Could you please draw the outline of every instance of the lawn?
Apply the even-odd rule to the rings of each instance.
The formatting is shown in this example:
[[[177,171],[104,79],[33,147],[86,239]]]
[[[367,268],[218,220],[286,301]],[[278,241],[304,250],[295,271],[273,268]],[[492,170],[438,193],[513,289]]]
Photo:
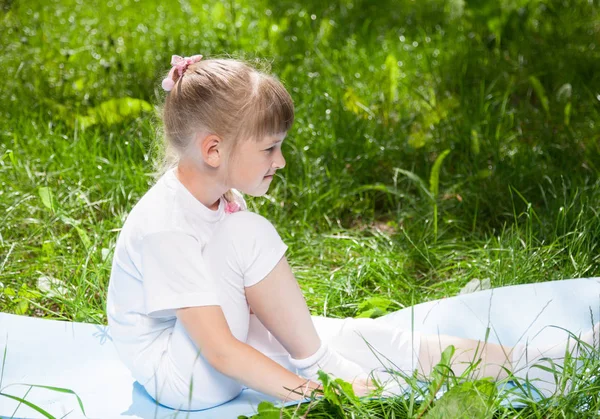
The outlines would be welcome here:
[[[600,275],[600,3],[596,0],[550,0],[448,1],[434,0],[248,1],[157,1],[3,0],[0,4],[0,209],[0,311],[42,317],[105,324],[104,308],[113,250],[119,230],[129,211],[154,181],[161,158],[161,129],[157,109],[165,96],[159,84],[169,68],[170,54],[242,57],[276,74],[287,85],[296,105],[296,120],[283,148],[288,163],[266,197],[249,199],[251,209],[271,219],[290,248],[288,257],[313,313],[330,316],[376,316],[424,301],[455,295],[471,279],[489,279],[492,287]],[[587,390],[596,395],[583,403],[574,395],[520,411],[521,417],[545,417],[595,414],[600,408],[597,386],[592,379]],[[396,406],[396,417],[419,417]]]

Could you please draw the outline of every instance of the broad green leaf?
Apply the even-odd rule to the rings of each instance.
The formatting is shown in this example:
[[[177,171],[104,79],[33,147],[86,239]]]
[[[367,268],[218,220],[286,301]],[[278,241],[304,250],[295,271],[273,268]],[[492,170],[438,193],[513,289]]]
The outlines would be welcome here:
[[[449,365],[450,365],[451,361],[452,358],[455,352],[455,348],[453,345],[449,345],[447,348],[445,348],[441,355],[440,364]]]
[[[22,285],[19,291],[19,296],[26,299],[33,299],[41,297],[41,295],[37,290],[29,288],[26,284],[22,284]]]
[[[462,418],[477,419],[491,418],[495,409],[493,401],[496,391],[496,387],[493,382],[486,380],[476,380],[462,383],[453,387],[441,397],[427,413],[423,418],[432,419]]]
[[[74,226],[80,238],[86,249],[89,249],[92,243],[92,242],[87,233],[84,229],[78,226]]]
[[[366,299],[360,303],[358,307],[359,309],[360,310],[369,307],[379,307],[385,309],[386,309],[391,305],[392,301],[387,298],[379,296],[375,296]]]
[[[251,417],[258,419],[280,419],[281,413],[279,408],[275,407],[273,403],[263,401],[258,405],[257,410],[257,414]]]
[[[392,303],[389,299],[379,296],[375,296],[366,299],[358,305],[358,317],[365,318],[369,318],[378,317],[387,313],[389,308]]]
[[[440,362],[434,366],[429,376],[429,381],[427,385],[428,390],[425,394],[425,398],[419,408],[420,413],[418,417],[421,417],[423,413],[427,412],[440,390],[449,380],[452,376],[451,365],[451,360],[455,350],[455,346],[451,345],[442,351]]]
[[[341,409],[343,408],[344,401],[357,405],[359,403],[359,399],[355,394],[351,384],[339,378],[335,379],[319,369],[318,374],[319,380],[322,384],[324,398],[331,404]]]
[[[15,314],[19,315],[23,315],[26,314],[29,308],[29,303],[26,299],[20,298],[17,301],[17,305],[14,310]]]
[[[2,289],[2,293],[7,296],[12,297],[16,296],[16,291],[12,288],[8,286]]]
[[[339,378],[336,378],[335,381],[338,387],[340,392],[344,395],[346,399],[354,403],[358,403],[359,401],[358,397],[355,395],[354,390],[351,384]]]
[[[323,394],[325,399],[329,401],[332,405],[340,407],[342,406],[342,404],[339,396],[335,389],[335,385],[334,382],[328,374],[320,370],[319,369],[318,374],[319,381],[322,383]]]
[[[351,112],[355,114],[364,118],[369,116],[374,116],[372,111],[365,105],[363,103],[362,99],[356,94],[352,88],[348,88],[344,94],[343,99],[344,107]]]
[[[53,213],[55,213],[57,208],[56,201],[53,194],[52,190],[48,187],[40,187],[38,190],[38,194],[40,197],[43,205]]]
[[[451,368],[451,361],[453,356],[455,352],[455,347],[452,345],[447,346],[441,354],[441,358],[438,364],[435,365],[430,375],[431,386],[439,388],[441,382],[445,380],[448,376]]]
[[[388,313],[388,311],[387,310],[383,310],[380,308],[376,307],[374,308],[368,309],[359,313],[359,314],[355,316],[358,318],[377,318],[382,316]]]
[[[84,129],[96,124],[101,123],[108,125],[112,125],[140,115],[143,112],[148,112],[152,110],[152,105],[146,101],[139,99],[128,97],[113,99],[106,101],[95,107],[88,109],[87,115],[80,115],[76,116],[77,122]]]
[[[76,115],[75,119],[81,129],[85,130],[89,127],[94,125],[98,122],[96,117],[94,116],[78,115]]]
[[[152,106],[146,101],[129,97],[123,97],[125,98],[113,99],[103,102],[98,106],[87,111],[89,115],[95,115],[99,121],[110,125],[120,122],[126,119],[137,116],[143,112],[148,112],[152,110]]]

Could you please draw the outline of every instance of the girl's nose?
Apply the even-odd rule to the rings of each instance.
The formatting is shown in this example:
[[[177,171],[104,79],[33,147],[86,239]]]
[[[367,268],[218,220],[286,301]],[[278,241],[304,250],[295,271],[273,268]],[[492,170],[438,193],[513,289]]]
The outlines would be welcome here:
[[[280,150],[277,154],[275,159],[272,165],[278,169],[284,168],[286,164],[286,161],[281,151]]]

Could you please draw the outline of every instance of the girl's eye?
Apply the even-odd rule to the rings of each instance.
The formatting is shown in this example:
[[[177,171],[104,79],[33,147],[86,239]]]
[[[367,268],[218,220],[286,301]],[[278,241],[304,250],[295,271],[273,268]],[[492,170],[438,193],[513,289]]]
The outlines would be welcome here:
[[[273,151],[274,151],[275,147],[276,146],[272,146],[272,147],[265,149],[265,151],[269,152],[269,153]]]

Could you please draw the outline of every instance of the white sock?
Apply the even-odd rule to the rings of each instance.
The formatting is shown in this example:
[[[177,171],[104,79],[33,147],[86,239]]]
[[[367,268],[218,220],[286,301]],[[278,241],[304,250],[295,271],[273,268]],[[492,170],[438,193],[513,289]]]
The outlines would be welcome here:
[[[298,370],[299,375],[314,381],[318,381],[318,371],[321,370],[337,378],[341,378],[346,381],[351,382],[360,376],[365,376],[365,371],[357,364],[345,358],[325,344],[322,344],[316,353],[307,358],[301,359],[300,360],[289,357],[290,363],[295,366]]]
[[[518,344],[513,348],[512,357],[513,374],[517,377],[522,379],[526,379],[538,389],[544,397],[548,397],[552,395],[556,392],[558,383],[562,374],[562,369],[567,351],[572,358],[577,358],[580,353],[580,343],[572,337],[570,335],[565,341],[555,344],[542,347],[533,347],[526,344]],[[579,340],[593,346],[597,344],[599,339],[600,323],[597,323],[594,328],[579,337]],[[543,369],[544,367],[557,371],[554,372]]]

